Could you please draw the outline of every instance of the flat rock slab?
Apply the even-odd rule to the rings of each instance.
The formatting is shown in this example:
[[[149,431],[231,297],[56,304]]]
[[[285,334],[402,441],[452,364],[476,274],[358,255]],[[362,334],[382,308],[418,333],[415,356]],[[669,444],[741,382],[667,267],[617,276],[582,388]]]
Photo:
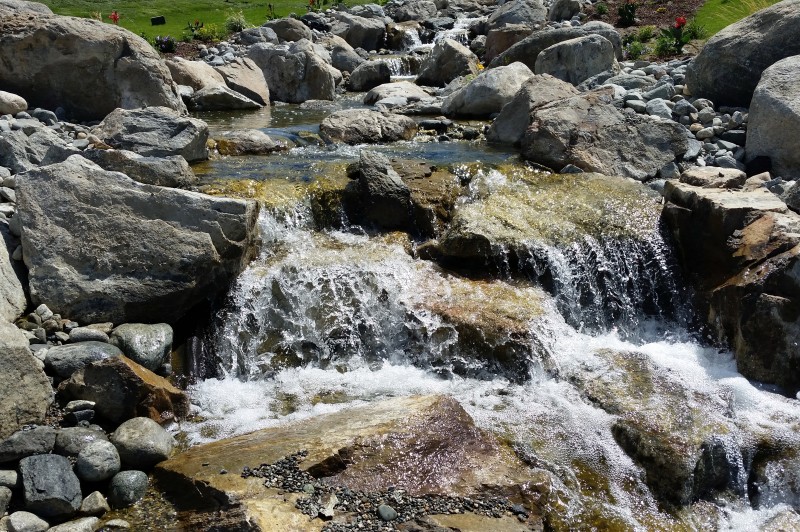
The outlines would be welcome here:
[[[262,530],[272,530],[276,514],[299,515],[297,511],[286,513],[287,498],[265,488],[261,478],[241,478],[243,467],[256,467],[263,463],[272,463],[301,450],[308,450],[308,455],[300,464],[300,468],[333,484],[346,486],[353,490],[380,491],[392,486],[406,490],[409,495],[434,494],[466,495],[479,493],[483,486],[510,487],[520,482],[528,468],[517,460],[510,450],[474,426],[472,420],[454,399],[438,396],[417,396],[387,400],[364,407],[351,409],[196,447],[157,466],[155,472],[159,486],[172,496],[192,491],[195,509],[230,511],[229,518],[236,515]],[[316,523],[303,516],[306,524],[303,529],[314,529]],[[219,474],[223,468],[230,474]]]

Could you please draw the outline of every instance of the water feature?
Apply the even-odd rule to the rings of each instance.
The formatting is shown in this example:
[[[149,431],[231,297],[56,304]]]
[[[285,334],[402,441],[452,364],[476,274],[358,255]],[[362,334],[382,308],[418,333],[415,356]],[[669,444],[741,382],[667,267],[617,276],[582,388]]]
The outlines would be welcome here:
[[[602,181],[575,181],[522,170],[512,154],[474,142],[408,142],[372,147],[393,157],[422,159],[453,171],[466,185],[452,219],[455,226],[473,212],[502,230],[479,268],[452,260],[439,263],[417,258],[418,243],[399,233],[382,234],[350,224],[345,214],[337,211],[338,224],[321,215],[315,188],[332,181],[334,189],[347,182],[344,166],[357,160],[361,146],[327,146],[312,141],[268,158],[220,158],[197,170],[209,190],[247,181],[248,186],[229,189],[264,201],[259,222],[263,244],[260,255],[240,277],[212,326],[207,354],[217,369],[217,377],[198,382],[189,388],[197,416],[179,427],[190,443],[202,443],[386,398],[414,394],[447,394],[458,400],[479,425],[513,441],[520,455],[557,472],[570,495],[556,525],[563,530],[594,526],[630,530],[757,530],[783,510],[800,507],[800,468],[795,454],[800,447],[800,405],[738,375],[731,353],[710,346],[693,330],[690,300],[658,224],[658,196],[643,185],[628,183],[623,195]],[[283,106],[255,113],[204,115],[214,129],[253,127],[288,138],[311,138],[328,109]],[[652,469],[652,448],[667,464],[674,469]],[[670,511],[663,502],[683,499],[680,510]],[[333,106],[359,106],[354,97]],[[693,452],[698,464],[680,462]],[[648,444],[634,441],[636,435],[651,439]],[[678,486],[671,478],[689,478]]]

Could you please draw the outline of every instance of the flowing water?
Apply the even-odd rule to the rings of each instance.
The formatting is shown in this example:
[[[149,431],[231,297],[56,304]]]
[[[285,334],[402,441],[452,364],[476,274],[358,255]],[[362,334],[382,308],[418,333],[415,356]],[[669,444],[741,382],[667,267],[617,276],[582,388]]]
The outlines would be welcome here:
[[[217,158],[197,171],[210,188],[248,181],[249,194],[264,200],[259,222],[262,244],[260,256],[242,273],[209,333],[207,354],[218,374],[189,388],[197,416],[180,427],[191,444],[201,443],[392,397],[415,394],[446,394],[458,399],[479,426],[494,431],[558,474],[574,496],[562,508],[563,529],[589,527],[589,523],[616,523],[621,530],[756,530],[787,508],[800,509],[800,469],[794,456],[800,448],[800,405],[738,375],[731,353],[708,346],[692,329],[691,301],[656,221],[636,219],[622,202],[602,201],[601,219],[642,226],[647,238],[627,238],[618,232],[598,234],[583,225],[579,237],[536,240],[494,251],[485,269],[467,276],[415,257],[416,243],[400,233],[376,234],[351,224],[341,212],[335,225],[319,219],[311,191],[323,180],[344,180],[344,165],[357,160],[360,147],[328,147],[311,141],[270,157]],[[698,503],[681,512],[666,513],[646,478],[646,468],[619,444],[619,422],[630,421],[705,436],[709,426],[722,427],[713,438],[716,460],[725,462],[728,489],[706,497],[712,510]],[[510,187],[528,186],[512,180],[509,166],[519,166],[513,154],[473,142],[410,142],[372,148],[392,156],[420,158],[445,169],[467,163],[469,185],[455,210],[475,208],[491,214],[485,198],[498,197]],[[204,115],[214,129],[254,127],[292,140],[313,138],[318,123],[330,110],[284,106],[252,113]],[[752,452],[759,440],[777,442],[792,452],[761,462]],[[546,222],[556,216],[530,198]],[[550,181],[541,176],[542,187],[530,194],[547,194]],[[359,105],[356,98],[336,103],[337,107]],[[642,186],[643,199],[653,195]]]

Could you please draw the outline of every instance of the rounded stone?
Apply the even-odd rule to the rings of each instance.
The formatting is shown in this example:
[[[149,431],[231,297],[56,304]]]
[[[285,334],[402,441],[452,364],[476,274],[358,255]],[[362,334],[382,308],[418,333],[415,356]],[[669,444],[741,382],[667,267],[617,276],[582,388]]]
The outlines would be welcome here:
[[[144,324],[128,323],[116,327],[110,336],[111,343],[119,347],[126,356],[139,364],[152,371],[157,371],[169,358],[171,352],[173,336],[172,328],[166,324]]]
[[[378,505],[378,513],[380,517],[383,521],[391,521],[397,518],[398,514],[396,510],[390,506],[385,504]]]
[[[8,532],[45,532],[49,527],[48,523],[34,514],[26,511],[19,511],[11,514],[7,522],[7,526]]]
[[[91,429],[82,427],[69,427],[60,429],[56,435],[54,452],[63,456],[76,456],[88,445],[96,441],[108,441],[108,437],[101,431]]]
[[[148,476],[142,471],[131,470],[118,473],[112,478],[109,488],[109,494],[108,498],[111,508],[116,509],[127,507],[142,499],[146,492],[148,484]]]
[[[75,471],[80,479],[89,482],[98,482],[110,478],[119,472],[121,465],[120,457],[116,448],[112,443],[105,441],[94,441],[86,446],[78,455],[75,467]]]
[[[85,497],[81,504],[80,511],[82,514],[96,516],[102,515],[110,511],[109,505],[104,495],[100,491],[95,491]]]
[[[111,434],[110,441],[116,446],[123,464],[128,467],[147,469],[168,458],[175,446],[175,442],[172,436],[156,422],[149,418],[137,417],[123,423]]]

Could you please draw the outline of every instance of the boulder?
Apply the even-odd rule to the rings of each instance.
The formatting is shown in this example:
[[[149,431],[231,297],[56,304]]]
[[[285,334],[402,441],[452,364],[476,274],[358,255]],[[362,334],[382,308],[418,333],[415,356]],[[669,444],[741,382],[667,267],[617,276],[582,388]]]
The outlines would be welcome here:
[[[409,102],[424,100],[432,98],[429,94],[415,84],[407,81],[387,83],[374,88],[367,93],[364,98],[363,103],[367,105],[371,105],[381,100],[394,97],[403,97]]]
[[[550,6],[548,11],[547,18],[550,21],[560,21],[569,20],[581,13],[581,2],[578,0],[555,0]]]
[[[549,47],[538,54],[535,64],[535,74],[549,74],[559,79],[576,85],[597,74],[607,71],[618,71],[619,67],[616,60],[613,45],[606,39],[599,35],[588,35],[560,42]]]
[[[250,47],[247,56],[262,70],[270,91],[270,96],[273,100],[291,103],[300,103],[310,100],[333,100],[335,89],[341,77],[340,73],[317,54],[309,41],[304,40],[288,45],[277,45],[257,44]]]
[[[28,109],[28,105],[24,98],[16,94],[4,91],[0,91],[0,115],[15,115]]]
[[[497,56],[518,42],[529,36],[533,30],[528,26],[524,24],[508,24],[503,26],[489,31],[486,37],[485,50],[483,57],[484,63],[488,64]]]
[[[88,445],[94,442],[101,441],[108,441],[106,434],[101,430],[82,427],[67,427],[61,429],[57,432],[55,440],[54,453],[64,456],[71,457],[75,457]]]
[[[796,82],[800,75],[800,54],[780,60],[764,71],[752,97],[747,125],[746,150],[747,158],[751,160],[760,156],[770,157],[772,165],[772,173],[781,177],[785,180],[800,180],[800,157],[795,140],[800,137],[800,89]]]
[[[166,187],[183,188],[197,183],[197,178],[185,158],[181,155],[159,156],[143,156],[128,150],[100,149],[88,149],[81,152],[82,156],[108,171],[122,172],[135,181],[146,184]]]
[[[435,17],[438,11],[436,4],[431,0],[390,0],[384,7],[385,14],[390,17],[396,22],[401,22],[413,20],[421,21]]]
[[[261,27],[247,28],[235,35],[234,39],[241,44],[245,45],[249,45],[261,43],[278,44],[280,40],[275,32],[271,27]]]
[[[121,350],[131,360],[154,372],[158,370],[169,361],[172,350],[173,332],[172,327],[164,323],[149,325],[151,324],[126,323],[115,328],[110,335],[110,342]]]
[[[12,235],[6,223],[0,222],[0,321],[14,321],[24,312],[27,305],[27,301],[21,280],[25,278],[18,262],[12,259],[13,254],[18,244],[17,238]]]
[[[403,498],[434,494],[481,496],[484,485],[510,488],[524,479],[530,470],[500,441],[477,428],[461,406],[451,398],[438,396],[413,396],[396,398],[313,418],[305,421],[195,447],[157,466],[153,475],[170,496],[191,492],[197,508],[203,508],[204,519],[219,519],[218,502],[222,500],[227,529],[235,530],[245,524],[265,530],[306,530],[310,520],[295,509],[293,495],[275,497],[279,489],[269,488],[264,493],[264,479],[236,474],[218,475],[219,471],[241,472],[245,468],[256,468],[261,464],[272,464],[303,449],[309,452],[298,463],[300,472],[308,472],[332,485],[378,493],[392,486],[404,492]],[[431,475],[430,462],[435,455],[437,464],[436,475]],[[493,521],[484,524],[484,530],[500,530]],[[197,519],[202,517],[195,511],[193,516],[182,514],[183,519]]]
[[[438,42],[429,55],[422,63],[416,82],[421,85],[444,86],[459,76],[472,75],[477,75],[479,61],[476,55],[463,45],[452,39],[447,38]]]
[[[465,86],[445,98],[442,107],[443,113],[448,116],[462,116],[486,118],[493,114],[498,113],[513,99],[522,86],[533,74],[528,67],[518,62],[507,66],[483,71]]]
[[[207,196],[197,193],[137,183],[121,173],[108,172],[79,156],[73,156],[64,162],[28,172],[17,186],[24,258],[29,270],[31,297],[36,304],[44,302],[65,315],[83,322],[173,322],[197,304],[221,293],[243,268],[253,252],[257,206],[251,202]],[[98,198],[114,198],[100,202]]]
[[[0,132],[0,165],[9,168],[13,174],[25,172],[39,166],[61,162],[78,151],[56,133],[48,128],[36,128],[32,133],[27,133],[23,130],[13,130],[9,132]]]
[[[533,29],[545,23],[547,19],[547,9],[543,4],[541,0],[513,0],[503,4],[490,15],[487,22],[489,31],[511,24],[523,24]]]
[[[565,99],[579,94],[578,90],[571,84],[557,79],[549,75],[534,75],[524,82],[509,104],[502,108],[501,112],[492,123],[486,135],[488,141],[515,145],[519,145],[532,121],[534,111],[539,108],[549,103]]]
[[[225,84],[232,90],[261,105],[269,105],[270,101],[269,87],[262,71],[250,58],[238,58],[236,61],[220,66],[214,68],[224,79]]]
[[[747,179],[747,175],[742,170],[714,167],[692,167],[681,173],[680,182],[696,186],[710,188],[722,188],[729,189],[742,187]]]
[[[414,137],[418,129],[416,122],[412,119],[403,115],[359,109],[346,109],[334,113],[324,119],[320,126],[320,135],[328,142],[342,142],[350,144],[394,142],[400,140],[409,140]]]
[[[515,44],[494,58],[489,64],[489,68],[507,65],[517,61],[525,63],[530,69],[535,71],[535,63],[540,53],[547,48],[561,42],[589,35],[600,35],[613,44],[616,60],[622,60],[622,38],[613,26],[601,22],[593,21],[578,27],[563,27],[547,29],[535,32]]]
[[[20,430],[14,433],[9,437],[0,442],[0,463],[9,462],[16,462],[25,457],[42,454],[50,454],[53,450],[57,434],[56,430],[48,426],[38,426],[25,430]]]
[[[90,363],[106,359],[111,357],[122,356],[122,351],[117,347],[107,343],[95,341],[87,341],[78,343],[52,347],[47,350],[45,361],[46,368],[61,380],[69,378],[75,372],[82,369]]]
[[[728,26],[709,39],[686,70],[686,84],[693,95],[709,99],[718,105],[749,106],[751,98],[764,70],[781,59],[800,54],[800,0],[783,0]]]
[[[351,72],[366,60],[358,54],[350,44],[340,37],[334,35],[331,35],[320,38],[317,42],[323,46],[330,53],[332,66],[342,72]]]
[[[402,229],[408,227],[411,213],[410,204],[410,189],[402,180],[387,158],[379,153],[361,150],[359,162],[348,170],[349,177],[354,180],[352,188],[359,199],[359,204],[361,215],[366,221],[385,229]]]
[[[340,11],[332,11],[331,16],[333,22],[330,30],[332,34],[341,38],[354,48],[361,48],[365,50],[381,50],[384,46],[386,35],[386,27],[382,18],[367,18]]]
[[[37,455],[22,459],[19,464],[25,509],[45,518],[64,519],[75,515],[79,509],[82,499],[80,483],[73,471],[71,463],[67,458],[57,455]]]
[[[302,39],[313,40],[313,34],[311,29],[298,20],[293,18],[289,17],[270,21],[263,24],[262,27],[272,29],[281,41],[298,41]]]
[[[208,126],[201,120],[182,116],[167,107],[147,107],[149,108],[131,110],[117,109],[110,113],[91,132],[112,148],[128,150],[144,156],[161,157],[180,155],[190,163],[208,158],[206,143],[208,138]]]
[[[796,346],[800,339],[800,329],[794,308],[800,308],[800,283],[796,272],[800,270],[800,216],[790,211],[778,197],[763,187],[745,191],[715,188],[703,188],[669,180],[664,191],[668,203],[664,211],[664,217],[672,233],[681,262],[699,296],[698,315],[702,316],[718,342],[730,345],[736,358],[737,370],[747,377],[758,381],[778,384],[792,394],[800,390],[800,376],[796,370],[800,363]]]
[[[689,146],[685,128],[676,122],[647,117],[624,115],[613,105],[611,91],[603,89],[550,103],[533,111],[532,121],[521,142],[523,157],[554,169],[561,169],[570,163],[585,171],[598,172],[608,175],[620,175],[640,180],[655,176],[664,165],[683,156]]]
[[[6,14],[10,14],[24,12],[34,14],[54,14],[46,5],[38,2],[22,0],[0,0],[0,13]]]
[[[207,87],[193,93],[187,105],[190,109],[198,111],[239,110],[258,109],[264,105],[258,103],[226,86],[215,86],[213,87]]]
[[[4,528],[9,532],[45,532],[50,529],[50,525],[44,520],[39,517],[34,513],[22,511],[16,511],[9,516]]]
[[[0,514],[5,515],[7,509],[11,500],[12,494],[11,489],[5,486],[0,486]]]
[[[383,61],[376,60],[363,63],[353,70],[348,82],[348,88],[352,91],[358,92],[363,91],[367,91],[380,85],[391,82],[391,71],[387,63]]]
[[[160,422],[168,421],[188,415],[189,403],[187,396],[167,381],[125,357],[116,357],[91,364],[59,385],[59,393],[67,399],[82,399],[96,402],[95,412],[112,422],[118,423],[136,416],[145,416]]]
[[[13,13],[0,18],[0,83],[4,88],[25,98],[30,106],[48,109],[63,107],[68,115],[78,120],[98,120],[117,108],[131,109],[144,107],[163,106],[183,113],[185,109],[168,69],[157,53],[148,42],[123,28],[92,19],[40,14]],[[60,46],[51,46],[56,39]]]
[[[101,525],[100,519],[96,517],[83,517],[58,525],[54,526],[48,529],[47,532],[95,532]]]
[[[109,489],[108,501],[112,509],[120,509],[128,507],[139,501],[145,496],[149,481],[145,472],[135,470],[123,471],[115,475],[110,482]]]
[[[4,320],[0,321],[0,387],[3,391],[3,401],[0,401],[0,439],[6,439],[24,426],[30,424],[40,424],[44,422],[47,410],[53,399],[52,388],[39,361],[31,353],[28,340],[21,330]]]
[[[111,478],[119,472],[121,467],[121,463],[120,456],[115,445],[108,441],[98,440],[88,444],[78,453],[75,465],[75,471],[78,477],[85,482],[98,482]]]
[[[222,75],[213,67],[204,61],[200,60],[196,61],[188,60],[178,56],[164,61],[167,66],[174,81],[180,85],[190,86],[196,91],[211,87],[225,86],[225,81]]]
[[[175,447],[176,443],[173,437],[160,425],[151,419],[144,417],[138,417],[128,420],[121,424],[110,436],[110,442],[116,447],[123,464],[128,468],[147,470],[162,461],[168,459]]]
[[[278,151],[285,150],[287,146],[285,142],[279,142],[274,140],[261,130],[255,129],[245,129],[241,130],[223,131],[215,134],[213,139],[216,144],[217,151],[222,155],[236,156],[245,155],[266,155]]]

